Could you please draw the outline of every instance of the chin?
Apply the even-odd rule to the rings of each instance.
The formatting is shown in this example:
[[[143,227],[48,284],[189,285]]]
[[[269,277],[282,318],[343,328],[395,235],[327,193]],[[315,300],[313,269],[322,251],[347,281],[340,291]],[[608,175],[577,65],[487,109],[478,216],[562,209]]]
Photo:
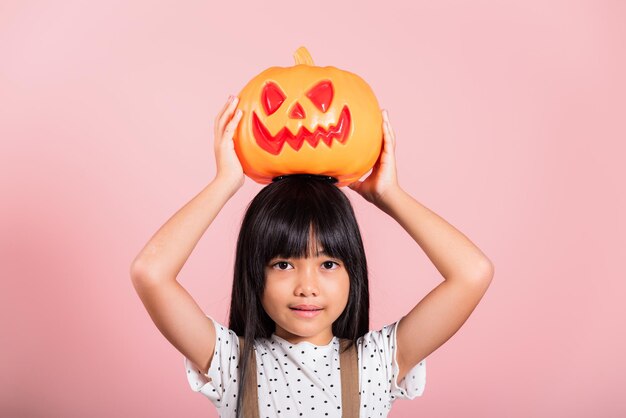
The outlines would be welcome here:
[[[305,338],[314,337],[318,335],[329,327],[332,327],[332,323],[328,324],[324,322],[309,323],[295,322],[292,321],[286,324],[278,324],[282,329],[290,334]]]
[[[292,334],[297,335],[301,337],[312,337],[317,335],[327,327],[316,325],[318,326],[294,325],[287,328],[283,327],[284,330]]]

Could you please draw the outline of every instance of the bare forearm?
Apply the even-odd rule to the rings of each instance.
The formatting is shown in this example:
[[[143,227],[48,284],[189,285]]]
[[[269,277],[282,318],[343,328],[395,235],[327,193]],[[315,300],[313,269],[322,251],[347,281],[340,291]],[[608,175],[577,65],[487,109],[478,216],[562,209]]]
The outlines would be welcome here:
[[[191,253],[206,230],[229,199],[237,191],[238,187],[216,178],[190,201],[173,215],[153,236],[134,260],[131,267],[131,277],[136,278],[145,278],[153,280],[175,280],[180,271]]]
[[[445,279],[479,279],[492,274],[493,266],[488,258],[467,237],[438,215],[421,204],[401,188],[397,187],[385,194],[383,201],[378,204],[379,208],[391,216],[403,227],[422,249]]]

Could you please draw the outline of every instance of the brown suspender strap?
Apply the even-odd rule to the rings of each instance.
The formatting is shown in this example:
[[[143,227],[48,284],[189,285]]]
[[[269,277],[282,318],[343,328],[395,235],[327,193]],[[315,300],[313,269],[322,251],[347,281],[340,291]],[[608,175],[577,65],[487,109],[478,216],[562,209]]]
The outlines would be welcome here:
[[[358,359],[356,349],[354,345],[347,350],[342,352],[341,351],[350,341],[346,339],[340,339],[340,360],[341,376],[342,398],[342,410],[343,408],[342,418],[358,418],[360,411],[360,394],[358,385],[359,381],[358,366]]]
[[[243,417],[259,418],[258,395],[257,378],[256,359],[253,351],[248,363],[248,369],[246,375],[246,379],[244,383],[243,404]],[[244,341],[243,337],[239,336],[240,346],[240,358],[243,358],[243,351]]]
[[[360,402],[358,366],[358,356],[354,345],[349,349],[342,352],[343,348],[348,344],[349,340],[345,339],[340,339],[340,358],[342,397],[342,418],[359,418]],[[244,385],[243,402],[243,417],[248,418],[259,418],[257,380],[256,359],[253,351],[253,355],[248,365],[249,367]],[[238,337],[240,342],[240,358],[242,358],[244,341],[242,337]]]

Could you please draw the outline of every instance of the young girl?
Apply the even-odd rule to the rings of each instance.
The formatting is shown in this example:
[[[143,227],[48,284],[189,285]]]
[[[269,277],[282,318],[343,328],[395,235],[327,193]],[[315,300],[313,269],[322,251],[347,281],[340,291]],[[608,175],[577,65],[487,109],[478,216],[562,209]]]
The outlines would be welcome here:
[[[222,417],[243,417],[243,400],[248,391],[257,392],[255,416],[265,417],[346,417],[345,405],[353,401],[360,417],[386,417],[396,398],[412,399],[424,393],[426,357],[456,333],[478,304],[490,284],[494,270],[492,263],[466,236],[407,194],[398,184],[395,159],[395,138],[386,111],[383,111],[383,150],[369,177],[348,186],[397,221],[419,245],[445,279],[399,320],[378,330],[369,330],[369,302],[367,265],[359,228],[348,198],[333,182],[318,176],[285,176],[264,187],[247,207],[237,244],[229,323],[227,327],[205,314],[175,278],[199,240],[229,198],[244,184],[244,174],[233,145],[232,136],[242,116],[236,109],[237,97],[231,97],[215,120],[215,149],[217,172],[214,180],[160,228],[136,258],[131,268],[132,283],[158,329],[183,355],[189,386],[210,399]],[[349,401],[346,397],[346,349],[356,350],[358,395]]]

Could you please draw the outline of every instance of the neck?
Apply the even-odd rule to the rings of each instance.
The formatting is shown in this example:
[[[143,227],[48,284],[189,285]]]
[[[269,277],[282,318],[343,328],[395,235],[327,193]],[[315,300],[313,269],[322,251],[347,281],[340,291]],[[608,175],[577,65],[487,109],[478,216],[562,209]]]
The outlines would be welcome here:
[[[310,336],[303,336],[291,333],[276,325],[276,329],[274,333],[281,338],[293,344],[297,344],[305,341],[318,346],[324,346],[330,344],[334,337],[330,328],[316,335]]]

